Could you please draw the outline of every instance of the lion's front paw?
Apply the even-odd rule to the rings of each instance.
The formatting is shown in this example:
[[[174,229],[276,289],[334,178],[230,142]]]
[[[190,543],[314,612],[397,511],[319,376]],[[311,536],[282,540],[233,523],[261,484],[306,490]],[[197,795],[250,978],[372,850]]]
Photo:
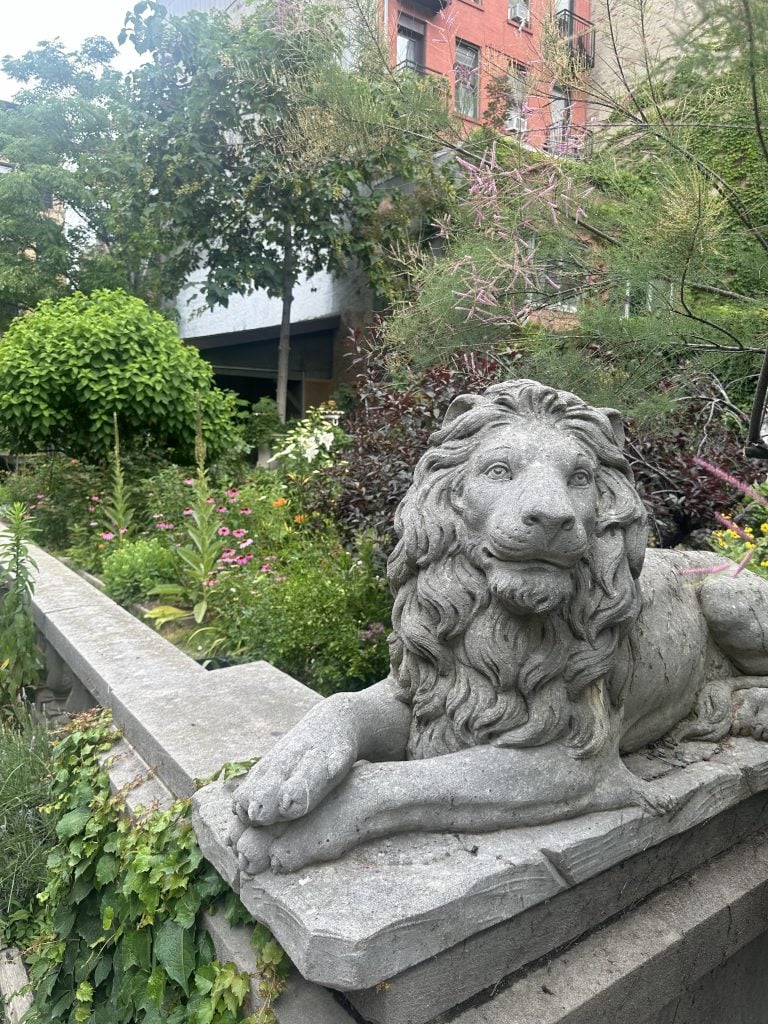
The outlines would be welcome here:
[[[236,790],[233,799],[233,812],[246,824],[266,826],[299,818],[310,812],[348,772],[356,760],[356,751],[351,743],[342,743],[341,738],[301,734],[287,737],[250,770],[249,774]]]
[[[238,864],[242,872],[249,875],[259,874],[268,869],[270,865],[272,847],[275,841],[275,835],[270,829],[251,827],[245,827],[234,844],[238,858]]]

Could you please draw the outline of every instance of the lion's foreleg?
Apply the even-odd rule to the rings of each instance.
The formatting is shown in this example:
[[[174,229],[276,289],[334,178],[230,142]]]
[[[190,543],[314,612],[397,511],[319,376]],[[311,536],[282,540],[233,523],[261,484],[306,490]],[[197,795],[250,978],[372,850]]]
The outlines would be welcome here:
[[[361,759],[379,760],[404,759],[410,726],[410,710],[398,699],[393,685],[385,681],[359,693],[343,693],[330,697],[314,708],[254,766],[234,794],[233,810],[243,824],[267,826],[283,820],[292,820],[310,812],[348,774],[355,762]]]
[[[311,814],[280,828],[280,833],[249,828],[237,844],[244,870],[262,870],[269,862],[275,871],[291,871],[313,862],[333,859],[366,840],[408,831],[484,831],[541,824],[591,811],[639,804],[654,805],[642,792],[644,785],[623,767],[617,754],[576,760],[562,747],[511,749],[482,746],[448,755],[416,761],[357,765],[350,774]]]

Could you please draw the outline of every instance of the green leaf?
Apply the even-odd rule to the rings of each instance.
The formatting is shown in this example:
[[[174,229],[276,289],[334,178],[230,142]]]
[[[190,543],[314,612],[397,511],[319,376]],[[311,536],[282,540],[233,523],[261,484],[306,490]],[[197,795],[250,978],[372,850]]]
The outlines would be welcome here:
[[[93,976],[93,984],[96,989],[102,984],[109,975],[112,969],[112,957],[109,953],[101,952],[97,961]]]
[[[80,1002],[89,1003],[93,1000],[94,990],[92,985],[88,981],[84,981],[79,984],[74,997]]]
[[[178,983],[184,991],[188,994],[188,982],[194,967],[194,940],[191,930],[183,928],[174,921],[168,920],[163,923],[157,933],[155,941],[155,954],[157,961],[165,970],[170,978]]]
[[[118,874],[118,866],[116,858],[110,854],[106,854],[97,861],[95,872],[95,879],[99,886],[103,886],[115,880]]]
[[[149,927],[140,929],[133,929],[126,931],[121,945],[123,957],[123,966],[126,971],[133,966],[146,970],[150,970],[150,953],[151,937]]]
[[[63,816],[56,826],[56,833],[61,839],[66,841],[83,832],[85,827],[92,817],[92,812],[86,808],[81,808],[69,812]]]
[[[148,994],[153,1004],[159,1008],[162,1004],[165,997],[166,979],[167,977],[165,971],[159,967],[154,967],[151,973],[147,986]]]

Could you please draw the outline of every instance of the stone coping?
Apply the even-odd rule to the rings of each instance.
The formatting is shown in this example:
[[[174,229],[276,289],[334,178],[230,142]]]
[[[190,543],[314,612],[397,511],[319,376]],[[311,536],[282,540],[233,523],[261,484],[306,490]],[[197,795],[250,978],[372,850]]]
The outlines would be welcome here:
[[[707,821],[768,788],[768,746],[752,739],[733,737],[721,744],[684,744],[670,762],[632,756],[632,769],[651,777],[667,772],[655,784],[675,799],[676,811],[658,818],[633,809],[596,813],[540,827],[504,830],[485,834],[406,834],[366,844],[336,862],[313,866],[289,875],[242,876],[224,838],[231,819],[230,794],[234,784],[217,782],[199,791],[194,798],[194,823],[203,853],[238,892],[244,905],[271,929],[305,978],[341,990],[367,989],[439,954],[469,937],[515,917],[627,859]]]
[[[123,729],[132,746],[169,789],[178,796],[190,796],[196,788],[196,780],[211,777],[224,763],[260,757],[322,697],[265,661],[208,671],[44,550],[32,546],[31,553],[39,568],[34,574],[33,615],[41,635],[56,650],[97,703],[112,709],[115,723]]]

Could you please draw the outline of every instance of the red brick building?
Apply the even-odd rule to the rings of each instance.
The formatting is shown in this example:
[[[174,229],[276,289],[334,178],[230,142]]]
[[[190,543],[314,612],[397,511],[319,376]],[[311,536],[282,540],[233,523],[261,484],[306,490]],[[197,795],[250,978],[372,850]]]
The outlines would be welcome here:
[[[587,103],[584,97],[554,80],[542,57],[545,36],[562,39],[571,59],[588,71],[594,64],[594,29],[590,19],[590,0],[381,0],[391,45],[393,63],[424,73],[440,74],[448,79],[453,106],[470,128],[485,122],[494,100],[507,130],[518,134],[530,146],[563,154],[577,154],[586,140]]]

